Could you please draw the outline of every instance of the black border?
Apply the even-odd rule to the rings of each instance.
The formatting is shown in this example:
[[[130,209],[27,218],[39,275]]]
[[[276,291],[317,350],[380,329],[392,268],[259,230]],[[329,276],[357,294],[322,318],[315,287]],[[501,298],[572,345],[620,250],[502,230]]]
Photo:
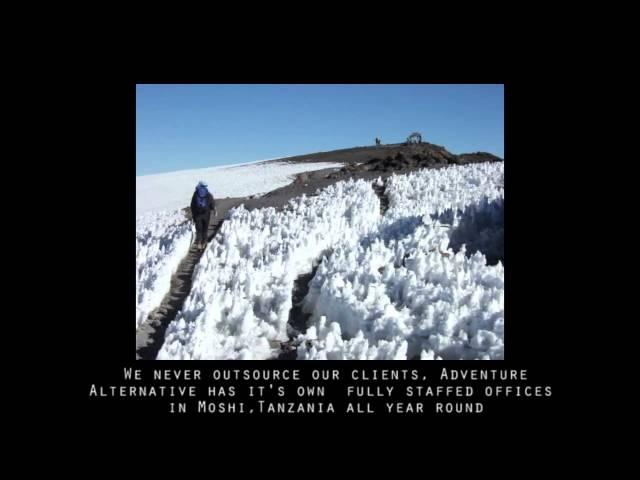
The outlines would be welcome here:
[[[92,238],[90,244],[75,247],[85,262],[80,261],[79,269],[92,269],[92,276],[80,283],[76,342],[77,348],[72,355],[74,390],[82,401],[83,412],[92,417],[113,418],[169,417],[164,403],[119,399],[88,399],[90,384],[122,384],[122,369],[126,366],[148,370],[159,367],[156,362],[135,362],[134,357],[132,313],[123,315],[118,312],[134,312],[135,299],[131,267],[135,253],[132,239],[135,229],[135,84],[153,83],[151,77],[108,84],[98,91],[91,88],[91,106],[83,110],[92,121],[79,130],[91,133],[81,148],[94,153],[92,163],[109,166],[91,176],[94,188],[102,192],[94,207],[80,211],[79,216],[104,222],[98,231],[107,233]],[[548,171],[542,168],[543,160],[536,140],[540,123],[548,114],[549,100],[541,86],[503,78],[479,81],[468,78],[445,82],[424,79],[405,82],[370,81],[361,83],[503,83],[505,88],[505,182],[509,207],[505,209],[507,228],[505,251],[509,253],[505,275],[505,360],[493,362],[412,362],[407,368],[418,368],[432,378],[445,365],[460,368],[526,368],[533,383],[552,385],[553,397],[544,401],[500,401],[479,418],[504,420],[514,416],[536,419],[547,418],[564,386],[557,380],[559,372],[558,361],[563,346],[553,334],[554,323],[563,321],[548,310],[553,301],[562,300],[563,277],[549,272],[558,259],[548,231],[554,229],[554,197]],[[283,362],[198,362],[163,362],[162,368],[298,368],[306,370],[319,367],[379,369],[400,367],[397,362]],[[392,417],[409,418],[411,422],[450,421],[452,417]],[[256,417],[234,417],[253,422],[257,421]],[[550,229],[535,228],[543,223],[551,224]],[[199,421],[223,417],[198,416]],[[290,81],[281,83],[331,83]],[[220,83],[199,79],[196,83]],[[104,252],[100,258],[95,258],[95,251]],[[336,83],[360,83],[356,81],[343,82],[337,79]],[[238,80],[236,83],[262,83]],[[280,83],[272,80],[264,83]]]

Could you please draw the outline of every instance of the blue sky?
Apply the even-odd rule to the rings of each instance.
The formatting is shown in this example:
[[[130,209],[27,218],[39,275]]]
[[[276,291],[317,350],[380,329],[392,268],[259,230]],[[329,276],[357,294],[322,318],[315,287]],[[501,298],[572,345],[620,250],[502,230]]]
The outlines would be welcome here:
[[[384,143],[400,143],[413,131],[422,132],[423,140],[443,146],[453,153],[485,151],[504,157],[504,85],[136,85],[136,175],[140,175],[245,162],[373,144],[376,136]]]

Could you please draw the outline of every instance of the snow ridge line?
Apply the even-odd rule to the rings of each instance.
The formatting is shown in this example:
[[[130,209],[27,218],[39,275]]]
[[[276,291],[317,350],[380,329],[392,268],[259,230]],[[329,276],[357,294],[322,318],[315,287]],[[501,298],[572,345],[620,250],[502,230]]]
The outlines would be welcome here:
[[[164,297],[159,307],[150,313],[146,320],[136,331],[136,360],[155,360],[164,340],[166,330],[168,326],[175,318],[191,290],[193,273],[204,252],[197,249],[194,241],[187,254],[180,263],[175,273],[172,277],[170,289]],[[216,235],[224,220],[210,224],[207,234],[209,242]]]

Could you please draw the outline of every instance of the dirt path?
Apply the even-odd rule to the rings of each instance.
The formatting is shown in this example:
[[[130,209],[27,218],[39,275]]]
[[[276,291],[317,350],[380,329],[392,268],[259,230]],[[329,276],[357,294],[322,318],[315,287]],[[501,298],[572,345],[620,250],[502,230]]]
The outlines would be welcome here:
[[[281,352],[277,359],[280,360],[297,360],[297,348],[294,342],[298,334],[306,332],[308,321],[311,316],[311,313],[303,313],[302,308],[303,302],[309,290],[309,285],[316,273],[319,263],[309,273],[301,275],[295,280],[292,295],[292,307],[289,313],[288,327],[289,341],[281,344]]]

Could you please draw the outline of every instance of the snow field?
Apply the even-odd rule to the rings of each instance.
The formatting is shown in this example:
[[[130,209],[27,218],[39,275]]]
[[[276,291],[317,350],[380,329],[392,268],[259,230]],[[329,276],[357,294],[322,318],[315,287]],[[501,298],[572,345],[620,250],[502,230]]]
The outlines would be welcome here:
[[[270,208],[248,211],[241,206],[233,210],[195,268],[192,290],[174,321],[169,326],[158,359],[272,359],[278,352],[276,341],[287,340],[287,324],[295,278],[311,271],[314,263],[322,258],[303,305],[311,315],[308,330],[298,336],[298,359],[501,359],[504,355],[504,270],[502,264],[488,265],[486,255],[502,258],[504,196],[503,163],[457,166],[390,177],[385,188],[391,204],[383,218],[379,213],[380,203],[369,181],[342,181],[320,192],[318,196],[294,198],[283,212]]]
[[[287,326],[294,282],[297,277],[312,270],[314,261],[336,244],[354,247],[362,236],[375,231],[379,222],[379,201],[369,183],[359,180],[338,183],[327,188],[314,197],[300,197],[292,200],[284,211],[267,208],[248,211],[242,206],[232,210],[214,240],[210,243],[194,273],[192,289],[176,319],[168,327],[164,344],[158,355],[158,359],[270,359],[279,351],[272,341],[287,341]]]
[[[490,267],[480,251],[468,257],[464,244],[470,239],[476,248],[490,250],[503,236],[503,163],[492,163],[452,167],[390,177],[386,189],[390,205],[375,234],[366,236],[354,247],[347,245],[337,246],[331,256],[323,261],[311,283],[303,308],[312,315],[307,333],[299,336],[298,359],[402,359],[418,357],[424,359],[503,359],[504,305],[504,271],[501,263]],[[451,238],[458,242],[460,249],[456,255],[449,245]],[[500,246],[491,250],[493,255],[499,255]],[[440,222],[447,219],[449,226]]]
[[[287,185],[293,180],[293,176],[299,173],[328,168],[338,168],[342,165],[335,163],[303,163],[295,164],[283,162],[263,163],[253,163],[205,168],[141,176],[136,177],[136,216],[154,212],[169,211],[188,206],[196,184],[201,180],[207,181],[211,192],[216,199],[230,197],[243,197],[253,195],[262,194]]]

